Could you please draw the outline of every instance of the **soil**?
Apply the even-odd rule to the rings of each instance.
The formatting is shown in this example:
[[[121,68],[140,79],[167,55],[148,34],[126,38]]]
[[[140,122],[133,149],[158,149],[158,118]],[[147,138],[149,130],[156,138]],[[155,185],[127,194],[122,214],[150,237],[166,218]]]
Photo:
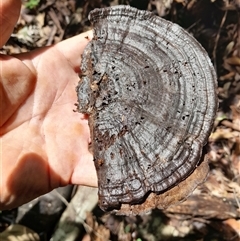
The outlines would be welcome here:
[[[88,0],[79,1],[75,0],[43,0],[39,1],[29,0],[23,2],[20,18],[12,35],[7,43],[0,51],[5,54],[20,53],[32,50],[36,48],[53,44],[92,28],[87,17],[90,10],[95,8],[119,4],[129,4],[135,7],[152,11],[156,14],[180,25],[193,35],[207,51],[215,67],[218,78],[218,88],[219,106],[213,130],[208,143],[210,172],[205,183],[196,189],[190,197],[182,203],[171,207],[166,210],[154,210],[150,213],[140,216],[119,216],[103,213],[96,205],[96,190],[79,188],[74,197],[68,201],[63,199],[67,207],[61,218],[56,221],[55,228],[46,240],[71,240],[116,240],[129,241],[186,240],[230,240],[235,241],[240,240],[240,14],[240,0],[234,0],[144,0],[140,1],[132,0]],[[8,219],[1,213],[0,223],[4,230]],[[79,215],[79,210],[84,210],[84,216]],[[14,220],[16,209],[11,214]]]

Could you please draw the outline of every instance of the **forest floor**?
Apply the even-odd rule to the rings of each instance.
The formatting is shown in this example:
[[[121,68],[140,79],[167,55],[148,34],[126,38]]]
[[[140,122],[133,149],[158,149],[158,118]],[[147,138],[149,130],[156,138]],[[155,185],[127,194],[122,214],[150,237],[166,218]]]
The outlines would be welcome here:
[[[209,157],[210,172],[205,183],[196,189],[187,200],[166,210],[154,210],[150,213],[140,216],[118,216],[103,213],[96,207],[97,199],[97,190],[80,187],[73,198],[68,201],[58,196],[67,207],[65,211],[55,223],[50,235],[45,240],[75,240],[119,240],[126,241],[189,240],[228,240],[235,241],[240,240],[240,0],[234,0],[144,0],[140,1],[108,0],[84,0],[80,1],[74,0],[28,0],[23,2],[21,15],[13,34],[1,51],[5,54],[20,53],[32,50],[39,47],[50,45],[90,29],[91,27],[87,17],[90,10],[96,8],[119,4],[128,4],[143,9],[148,9],[158,15],[178,24],[188,31],[199,41],[209,54],[217,73],[219,106],[212,133],[209,139]],[[85,210],[82,205],[87,206],[85,213],[80,215],[76,210]],[[1,212],[1,220],[6,220]],[[36,221],[32,219],[27,222],[32,223]]]

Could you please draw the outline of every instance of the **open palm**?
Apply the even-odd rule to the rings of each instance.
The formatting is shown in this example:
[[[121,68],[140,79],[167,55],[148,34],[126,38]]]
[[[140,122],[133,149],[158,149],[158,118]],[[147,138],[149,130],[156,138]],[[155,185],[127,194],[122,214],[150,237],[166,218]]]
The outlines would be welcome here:
[[[0,209],[15,207],[57,187],[73,183],[93,186],[97,186],[97,179],[92,157],[88,150],[90,137],[87,119],[84,115],[74,112],[77,96],[75,91],[79,78],[81,54],[89,40],[85,37],[91,34],[88,32],[64,41],[53,46],[40,49],[13,57],[5,56],[0,56],[2,72],[1,79],[1,125],[0,129],[1,139],[1,162]]]

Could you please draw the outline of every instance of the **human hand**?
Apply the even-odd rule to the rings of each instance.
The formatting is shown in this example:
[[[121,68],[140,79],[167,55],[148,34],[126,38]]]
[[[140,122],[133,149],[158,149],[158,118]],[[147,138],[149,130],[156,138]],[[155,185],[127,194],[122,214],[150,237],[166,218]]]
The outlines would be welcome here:
[[[77,98],[75,88],[79,80],[81,54],[89,40],[87,38],[92,32],[87,32],[52,46],[39,49],[28,53],[11,56],[0,55],[1,67],[0,92],[1,98],[0,134],[1,140],[1,158],[0,209],[9,209],[25,203],[38,196],[48,192],[57,187],[69,184],[79,184],[93,186],[97,186],[97,178],[92,156],[88,149],[88,145],[90,141],[90,136],[87,118],[83,115],[73,111]]]

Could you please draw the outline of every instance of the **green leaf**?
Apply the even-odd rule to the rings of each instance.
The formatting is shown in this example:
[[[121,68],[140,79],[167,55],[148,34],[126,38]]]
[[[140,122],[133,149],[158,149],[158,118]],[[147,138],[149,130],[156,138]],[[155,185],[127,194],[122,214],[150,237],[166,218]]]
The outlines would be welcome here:
[[[33,9],[37,7],[39,5],[40,1],[41,0],[28,0],[25,4],[26,8]]]

